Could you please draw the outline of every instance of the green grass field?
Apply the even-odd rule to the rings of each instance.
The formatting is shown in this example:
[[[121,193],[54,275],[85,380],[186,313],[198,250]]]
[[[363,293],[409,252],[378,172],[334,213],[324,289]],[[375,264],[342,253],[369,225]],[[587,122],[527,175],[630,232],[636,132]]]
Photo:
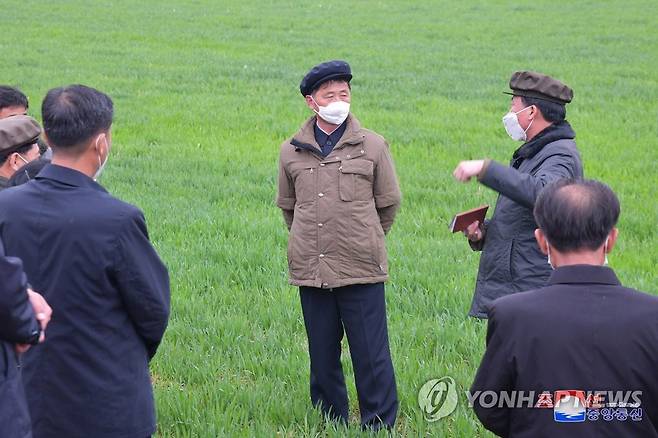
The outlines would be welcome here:
[[[454,212],[495,201],[495,193],[479,185],[455,183],[450,173],[460,159],[489,157],[506,163],[517,145],[507,137],[500,120],[508,108],[507,81],[514,70],[533,69],[561,78],[576,91],[568,110],[588,177],[607,181],[621,198],[620,242],[609,260],[624,284],[656,294],[658,237],[656,192],[658,153],[658,3],[654,1],[396,1],[287,1],[183,0],[175,2],[113,0],[109,2],[6,0],[0,15],[1,47],[0,82],[19,86],[31,97],[31,114],[39,118],[41,100],[50,87],[80,82],[106,91],[115,101],[114,145],[102,183],[117,196],[144,209],[152,239],[169,268],[172,281],[172,315],[168,331],[153,365],[161,437],[367,436],[358,429],[358,409],[347,345],[344,356],[353,419],[349,429],[326,424],[309,402],[307,345],[297,290],[287,284],[286,244],[287,232],[274,202],[278,147],[310,115],[298,91],[299,80],[313,64],[338,57],[350,61],[354,73],[352,110],[364,125],[384,135],[390,142],[405,199],[388,241],[391,277],[387,290],[389,332],[400,397],[400,411],[395,436],[489,437],[468,407],[463,392],[469,387],[483,351],[486,324],[466,317],[472,295],[479,255],[470,251],[463,237],[448,234],[447,225]],[[456,412],[435,423],[425,422],[417,401],[418,390],[430,378],[453,376],[462,392]]]

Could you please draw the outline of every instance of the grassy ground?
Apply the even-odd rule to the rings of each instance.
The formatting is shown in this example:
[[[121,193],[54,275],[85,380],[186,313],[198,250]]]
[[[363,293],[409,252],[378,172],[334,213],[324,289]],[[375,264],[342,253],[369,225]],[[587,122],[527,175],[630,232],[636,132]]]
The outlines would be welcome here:
[[[658,212],[655,196],[658,150],[658,34],[655,30],[656,1],[468,1],[214,1],[184,0],[173,2],[115,0],[108,2],[11,0],[3,1],[0,82],[18,85],[31,97],[31,113],[38,117],[41,98],[50,87],[81,82],[108,92],[115,100],[114,150],[102,181],[114,194],[143,208],[147,216],[151,237],[170,269],[174,310],[166,338],[153,365],[161,437],[270,436],[359,436],[356,398],[347,348],[345,358],[353,423],[349,430],[326,424],[308,401],[308,356],[297,291],[286,284],[285,226],[273,202],[278,145],[309,115],[296,88],[305,71],[320,60],[346,58],[353,67],[353,111],[364,125],[384,135],[391,143],[404,195],[403,207],[388,241],[392,277],[387,290],[390,338],[401,404],[396,436],[488,436],[467,407],[463,393],[456,413],[436,423],[426,423],[416,401],[419,388],[430,378],[452,376],[462,391],[468,388],[483,352],[485,324],[466,318],[479,260],[460,237],[448,234],[446,226],[454,212],[495,200],[495,194],[475,184],[461,185],[450,174],[459,159],[489,157],[506,162],[517,145],[506,136],[500,120],[508,108],[507,81],[513,70],[532,69],[551,74],[572,86],[576,95],[567,115],[577,133],[587,176],[607,181],[622,199],[621,240],[610,260],[624,284],[655,293],[658,237],[654,228]]]

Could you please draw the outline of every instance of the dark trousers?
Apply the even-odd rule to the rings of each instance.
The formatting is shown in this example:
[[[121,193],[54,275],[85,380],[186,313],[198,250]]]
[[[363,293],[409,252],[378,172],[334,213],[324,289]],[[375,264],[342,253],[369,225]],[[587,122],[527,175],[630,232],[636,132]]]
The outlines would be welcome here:
[[[354,285],[331,289],[300,287],[301,303],[308,340],[310,359],[310,392],[312,403],[320,407],[324,413],[337,420],[348,422],[348,400],[343,371],[340,360],[342,335],[346,332],[353,366],[363,428],[393,428],[398,408],[397,392],[388,339],[385,303],[384,283],[363,285]]]

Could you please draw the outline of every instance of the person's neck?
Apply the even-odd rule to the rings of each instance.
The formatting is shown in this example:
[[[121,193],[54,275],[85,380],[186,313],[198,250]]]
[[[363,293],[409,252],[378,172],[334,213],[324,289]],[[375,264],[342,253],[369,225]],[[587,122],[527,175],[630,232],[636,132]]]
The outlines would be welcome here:
[[[333,133],[340,125],[335,125],[327,122],[320,117],[316,115],[316,123],[317,125],[325,134],[329,135]]]
[[[552,248],[551,249],[551,261],[554,267],[556,268],[573,265],[591,265],[600,266],[604,265],[605,255],[603,250],[591,251],[582,251],[566,253],[561,253]]]
[[[52,159],[51,163],[56,165],[69,168],[80,172],[92,178],[96,171],[96,168],[89,164],[88,165],[88,160],[86,160],[81,156],[76,157],[58,154],[55,152]]]
[[[11,178],[12,174],[13,176],[14,171],[9,164],[5,162],[1,167],[0,165],[0,177],[7,179]]]
[[[540,133],[553,124],[553,123],[545,120],[539,119],[535,119],[530,127],[526,133],[527,138],[526,142],[530,141]]]

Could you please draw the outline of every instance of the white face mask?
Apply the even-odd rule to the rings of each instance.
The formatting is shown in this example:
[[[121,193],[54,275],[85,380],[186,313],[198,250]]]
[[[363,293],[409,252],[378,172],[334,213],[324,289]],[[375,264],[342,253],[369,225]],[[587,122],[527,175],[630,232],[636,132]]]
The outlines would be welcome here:
[[[550,245],[548,245],[548,241],[546,241],[547,245],[547,261],[550,266],[552,270],[555,270],[555,268],[552,263],[551,260],[550,249]]]
[[[343,101],[335,101],[326,106],[320,106],[311,95],[311,99],[315,102],[319,109],[317,113],[322,119],[331,124],[335,125],[339,125],[343,123],[346,119],[349,113],[350,107],[350,103]]]
[[[526,141],[527,137],[526,133],[532,124],[533,121],[531,121],[527,128],[524,130],[519,123],[517,115],[522,112],[533,106],[529,106],[517,112],[509,111],[502,119],[506,131],[511,138],[516,141]]]
[[[607,266],[608,264],[608,259],[607,255],[608,249],[608,244],[609,238],[606,238],[606,240],[604,244],[604,261],[603,266]],[[550,246],[546,240],[547,246],[547,261],[553,270],[555,270],[555,268],[552,263],[551,261],[550,250]]]
[[[98,143],[97,141],[98,160],[99,166],[93,177],[93,180],[96,181],[100,177],[103,172],[109,158],[109,150],[107,150],[106,155],[105,161],[101,161],[100,151],[99,151],[98,147]]]

